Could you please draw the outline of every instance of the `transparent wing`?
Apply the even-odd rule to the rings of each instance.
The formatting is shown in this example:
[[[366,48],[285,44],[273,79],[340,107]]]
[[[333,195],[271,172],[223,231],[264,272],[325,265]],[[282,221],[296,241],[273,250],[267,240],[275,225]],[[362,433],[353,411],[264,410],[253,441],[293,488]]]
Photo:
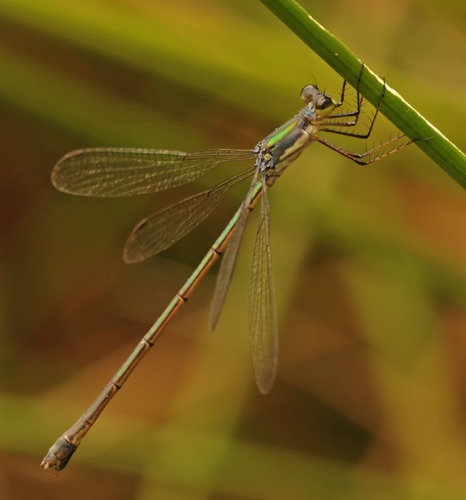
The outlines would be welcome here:
[[[55,166],[52,172],[52,183],[59,190],[68,193],[89,196],[124,196],[149,193],[165,190],[191,182],[207,173],[221,163],[226,162],[250,159],[254,157],[252,150],[223,149],[208,150],[190,153],[165,150],[125,148],[91,148],[71,152],[64,156]]]
[[[128,263],[133,263],[141,261],[158,253],[168,248],[195,228],[213,212],[225,197],[227,193],[234,185],[251,176],[255,170],[253,166],[233,176],[218,184],[213,188],[182,200],[144,219],[134,228],[127,241],[124,251],[124,260]]]
[[[256,168],[256,174],[246,197],[241,206],[241,211],[231,238],[223,255],[221,265],[217,277],[210,317],[210,327],[213,331],[217,323],[226,298],[232,277],[245,227],[250,213],[249,207],[253,193],[257,185],[258,170]]]
[[[272,267],[269,232],[270,220],[266,186],[264,187],[261,203],[261,219],[254,246],[248,290],[248,309],[250,342],[256,383],[261,393],[266,394],[271,390],[276,376],[278,353],[278,336]]]
[[[211,309],[210,322],[210,327],[213,331],[217,323],[227,295],[237,258],[244,230],[250,212],[243,201],[243,208],[230,241],[223,255],[219,271],[217,277],[213,300]]]

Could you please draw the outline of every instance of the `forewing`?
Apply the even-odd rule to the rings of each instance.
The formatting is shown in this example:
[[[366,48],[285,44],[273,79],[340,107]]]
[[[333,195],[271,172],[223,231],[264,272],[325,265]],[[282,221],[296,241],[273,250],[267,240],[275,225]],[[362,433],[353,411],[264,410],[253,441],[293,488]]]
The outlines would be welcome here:
[[[63,157],[55,166],[52,172],[52,183],[59,190],[68,193],[89,196],[125,196],[155,192],[165,190],[191,182],[204,175],[223,162],[242,160],[253,158],[253,151],[247,150],[216,149],[190,153],[165,150],[125,148],[91,148],[71,152]]]

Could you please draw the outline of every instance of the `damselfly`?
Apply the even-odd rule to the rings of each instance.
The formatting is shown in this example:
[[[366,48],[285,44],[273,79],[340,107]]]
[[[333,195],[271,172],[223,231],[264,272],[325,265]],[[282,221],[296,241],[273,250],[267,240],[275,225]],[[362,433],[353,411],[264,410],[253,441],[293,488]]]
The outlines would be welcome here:
[[[267,393],[272,388],[277,370],[278,340],[269,238],[269,214],[268,191],[291,163],[312,143],[319,142],[360,165],[367,165],[397,151],[411,142],[400,135],[363,153],[354,153],[333,144],[319,134],[327,132],[366,140],[371,134],[385,91],[384,85],[374,113],[364,134],[353,131],[360,117],[363,100],[359,88],[363,67],[356,83],[356,109],[346,113],[338,112],[345,99],[346,80],[343,84],[340,99],[336,101],[313,85],[305,86],[301,93],[305,106],[299,113],[258,143],[254,149],[217,149],[191,153],[150,149],[104,148],[83,149],[69,153],[58,162],[52,171],[52,181],[55,187],[63,192],[87,196],[126,196],[161,191],[191,182],[227,162],[251,159],[251,167],[229,177],[212,188],[178,202],[142,220],[131,233],[124,249],[124,261],[139,262],[166,249],[195,228],[213,212],[233,186],[249,178],[252,180],[244,200],[228,224],[192,274],[94,402],[70,429],[59,438],[42,461],[44,468],[63,469],[85,436],[109,402],[122,386],[146,353],[154,344],[161,332],[191,295],[198,284],[223,253],[223,257],[217,280],[210,322],[212,328],[216,324],[228,290],[244,229],[250,213],[260,202],[260,221],[254,245],[248,292],[249,312],[249,334],[255,378],[260,392]]]

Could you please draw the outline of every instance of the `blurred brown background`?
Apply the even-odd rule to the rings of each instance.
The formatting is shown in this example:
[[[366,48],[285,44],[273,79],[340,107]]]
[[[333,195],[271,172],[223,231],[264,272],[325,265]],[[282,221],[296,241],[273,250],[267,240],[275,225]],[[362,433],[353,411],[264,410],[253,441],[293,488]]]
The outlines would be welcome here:
[[[249,353],[247,326],[247,275],[258,215],[251,218],[230,293],[216,332],[208,332],[207,320],[216,271],[209,275],[90,433],[66,469],[57,476],[38,467],[51,444],[87,407],[192,271],[238,205],[245,190],[236,190],[215,214],[192,235],[146,263],[126,266],[120,256],[127,234],[141,217],[212,182],[211,177],[173,192],[127,199],[87,199],[58,194],[50,184],[50,168],[66,151],[85,146],[140,146],[185,150],[219,147],[250,147],[300,109],[299,90],[313,82],[338,97],[342,80],[259,3],[248,0],[84,0],[79,2],[0,0],[0,499],[47,498],[92,499],[453,499],[466,498],[465,400],[466,396],[466,198],[462,189],[414,146],[371,167],[362,168],[318,145],[307,151],[270,192],[273,255],[281,340],[279,375],[274,391],[264,398],[255,389]],[[301,1],[309,11],[457,145],[465,150],[466,84],[465,6],[461,0]],[[397,131],[382,119],[373,137],[375,145]]]

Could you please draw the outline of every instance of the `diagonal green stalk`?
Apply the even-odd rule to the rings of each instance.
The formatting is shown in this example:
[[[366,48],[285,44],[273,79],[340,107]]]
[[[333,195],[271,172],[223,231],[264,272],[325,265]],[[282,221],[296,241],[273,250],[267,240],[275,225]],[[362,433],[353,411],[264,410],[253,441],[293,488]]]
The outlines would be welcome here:
[[[416,143],[420,148],[448,174],[466,189],[466,155],[408,103],[390,86],[386,85],[385,97],[382,103],[381,111],[396,127],[410,138],[415,139],[427,138]],[[353,52],[338,39],[315,20],[294,0],[260,0],[267,7],[314,51],[338,73],[352,85],[355,86],[362,62]],[[383,81],[367,67],[360,80],[360,90],[362,95],[375,106],[382,90]]]

